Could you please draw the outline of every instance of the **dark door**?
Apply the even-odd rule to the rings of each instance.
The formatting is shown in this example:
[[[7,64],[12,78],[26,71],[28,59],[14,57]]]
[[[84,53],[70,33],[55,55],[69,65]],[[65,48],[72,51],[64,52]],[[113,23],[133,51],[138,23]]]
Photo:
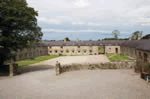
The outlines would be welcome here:
[[[116,52],[117,54],[118,52],[118,48],[115,48]]]

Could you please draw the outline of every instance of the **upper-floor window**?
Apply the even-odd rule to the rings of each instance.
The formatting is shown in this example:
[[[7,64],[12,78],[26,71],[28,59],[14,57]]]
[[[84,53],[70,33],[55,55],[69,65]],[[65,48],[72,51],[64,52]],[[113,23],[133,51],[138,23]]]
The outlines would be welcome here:
[[[52,48],[50,45],[49,48]]]
[[[77,47],[80,48],[80,46]]]

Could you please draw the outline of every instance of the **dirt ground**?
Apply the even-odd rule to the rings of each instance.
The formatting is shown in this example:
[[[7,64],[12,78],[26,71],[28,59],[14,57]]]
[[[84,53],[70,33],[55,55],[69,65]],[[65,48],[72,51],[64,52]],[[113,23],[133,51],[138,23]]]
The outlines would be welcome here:
[[[65,64],[69,64],[75,62],[82,62],[80,63],[89,62],[105,62],[110,61],[105,57],[107,56],[94,56],[96,57],[90,56],[86,57],[82,56],[64,56],[66,57],[61,57],[46,61],[30,66],[24,67],[22,70],[23,73],[17,76],[10,78],[6,78],[0,79],[0,99],[150,99],[150,85],[146,84],[145,80],[140,79],[139,75],[134,73],[134,70],[130,69],[126,70],[86,70],[78,71],[66,72],[57,77],[55,74],[55,69],[54,67],[57,60],[61,61],[61,63]],[[70,63],[68,63],[68,58],[69,60]]]
[[[135,74],[132,70],[93,70],[66,72],[59,76],[55,76],[55,73],[53,69],[49,69],[47,70],[39,71],[26,73],[12,78],[2,79],[0,81],[0,99],[150,99],[150,86],[146,84],[144,80],[140,79],[139,75]]]
[[[102,63],[109,62],[109,58],[108,60],[107,56],[103,55],[89,55],[85,56],[64,56],[60,57],[45,61],[35,64],[34,63],[34,67],[36,65],[41,65],[45,64],[46,65],[50,65],[55,66],[57,60],[58,61],[63,65],[66,64],[71,64],[75,63],[82,64],[91,64]]]

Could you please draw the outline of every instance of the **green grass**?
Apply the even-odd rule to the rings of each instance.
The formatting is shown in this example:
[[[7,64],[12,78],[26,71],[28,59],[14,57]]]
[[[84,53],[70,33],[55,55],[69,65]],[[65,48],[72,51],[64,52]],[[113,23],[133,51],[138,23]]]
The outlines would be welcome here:
[[[109,53],[111,54],[107,54],[107,56],[108,58],[116,54],[112,53]]]
[[[110,54],[112,55],[107,55],[107,56],[110,61],[114,61],[121,60],[119,61],[124,60],[133,60],[128,57],[129,56],[116,54]]]
[[[60,56],[56,55],[52,55],[50,56],[43,56],[37,57],[34,59],[33,60],[29,59],[16,62],[18,65],[19,66],[28,66],[32,64],[40,62],[46,60],[52,59]]]

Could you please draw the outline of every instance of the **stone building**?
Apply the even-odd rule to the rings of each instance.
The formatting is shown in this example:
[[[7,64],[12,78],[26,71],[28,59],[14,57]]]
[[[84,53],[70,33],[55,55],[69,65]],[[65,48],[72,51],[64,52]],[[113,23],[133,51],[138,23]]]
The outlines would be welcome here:
[[[136,59],[137,63],[136,68],[135,66],[135,71],[138,72],[150,72],[149,68],[150,66],[149,67],[150,63],[150,40],[130,40],[132,41],[127,41],[122,43],[120,46],[121,54],[126,55],[127,55]]]
[[[49,42],[47,43],[48,49],[48,54],[51,55],[94,55],[103,54],[112,53],[116,53],[120,54],[120,48],[119,43],[122,43],[118,41],[67,41],[63,40],[65,41],[61,41]]]
[[[38,45],[30,47],[31,48],[26,48],[21,51],[18,50],[16,57],[16,60],[21,60],[32,57],[34,58],[35,57],[47,55],[95,55],[104,54],[115,53],[129,56],[136,60],[137,60],[137,65],[135,68],[136,72],[140,72],[145,71],[143,68],[145,65],[150,63],[150,40],[116,40],[92,41],[69,41],[63,40],[65,41],[54,41],[39,43]]]

